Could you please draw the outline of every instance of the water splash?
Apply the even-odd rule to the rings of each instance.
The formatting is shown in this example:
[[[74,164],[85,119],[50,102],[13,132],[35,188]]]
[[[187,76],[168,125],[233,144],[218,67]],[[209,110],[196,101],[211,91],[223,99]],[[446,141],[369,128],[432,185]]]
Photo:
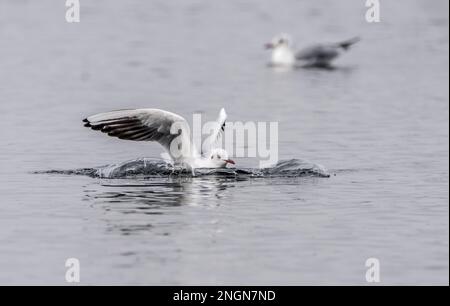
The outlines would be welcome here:
[[[138,177],[142,178],[178,176],[192,176],[192,172],[185,169],[174,167],[171,164],[161,160],[146,158],[140,158],[134,160],[93,168],[86,168],[71,170],[60,170],[40,171],[35,173],[57,174],[70,175],[84,175],[97,178],[105,178],[114,179]],[[195,169],[195,176],[206,176],[210,175],[228,177],[303,177],[307,176],[320,177],[329,177],[330,175],[327,170],[323,166],[300,159],[281,160],[275,165],[271,167],[261,169],[249,168],[230,168],[208,169]]]

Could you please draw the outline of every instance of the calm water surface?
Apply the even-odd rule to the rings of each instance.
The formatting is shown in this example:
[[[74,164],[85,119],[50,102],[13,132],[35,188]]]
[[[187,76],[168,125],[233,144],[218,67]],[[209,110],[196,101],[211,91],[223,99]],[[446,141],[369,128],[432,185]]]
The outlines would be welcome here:
[[[371,256],[380,259],[382,284],[449,284],[449,113],[448,68],[449,60],[448,1],[383,1],[381,24],[369,24],[364,21],[365,8],[362,1],[145,1],[82,1],[81,24],[66,24],[64,1],[1,0],[0,5],[0,284],[64,284],[65,260],[71,256],[81,260],[81,280],[83,284],[271,285],[276,284],[365,284],[365,260]],[[279,121],[280,159],[302,158],[326,166],[333,175],[329,178],[310,177],[237,180],[223,177],[128,179],[117,180],[54,174],[33,174],[33,171],[93,167],[143,157],[158,157],[162,150],[155,144],[124,142],[82,128],[81,119],[96,112],[135,107],[156,107],[171,110],[189,118],[193,112],[203,112],[206,118],[214,119],[221,106],[226,107],[230,121]],[[315,42],[340,40],[360,34],[362,42],[338,61],[335,71],[303,70],[276,72],[265,65],[269,56],[261,46],[281,30],[292,33],[299,47]],[[238,159],[240,167],[256,167],[256,159]]]

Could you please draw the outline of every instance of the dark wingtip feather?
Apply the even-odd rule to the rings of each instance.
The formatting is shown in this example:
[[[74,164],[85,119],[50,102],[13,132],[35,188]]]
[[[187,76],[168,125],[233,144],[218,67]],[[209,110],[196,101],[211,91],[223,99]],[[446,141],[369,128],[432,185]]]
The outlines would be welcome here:
[[[81,121],[84,123],[84,127],[86,127],[90,128],[91,126],[91,125],[88,119],[86,118]]]
[[[93,125],[95,126],[90,125],[88,126],[94,130],[100,130],[105,126],[101,125]]]

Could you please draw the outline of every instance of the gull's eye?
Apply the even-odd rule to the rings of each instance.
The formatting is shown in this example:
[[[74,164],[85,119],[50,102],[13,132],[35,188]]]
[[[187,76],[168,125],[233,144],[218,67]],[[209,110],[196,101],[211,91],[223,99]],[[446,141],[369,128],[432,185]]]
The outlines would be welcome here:
[[[221,156],[218,156],[218,159],[221,159]]]
[[[212,159],[215,157],[212,155],[211,158]]]

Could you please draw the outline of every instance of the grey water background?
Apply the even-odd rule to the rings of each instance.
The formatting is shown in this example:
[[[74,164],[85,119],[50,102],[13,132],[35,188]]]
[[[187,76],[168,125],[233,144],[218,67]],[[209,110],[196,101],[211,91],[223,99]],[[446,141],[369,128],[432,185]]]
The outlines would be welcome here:
[[[381,1],[381,23],[371,25],[364,20],[364,1],[247,1],[128,1],[81,1],[81,24],[66,24],[64,1],[1,0],[0,11],[0,284],[65,284],[65,259],[76,256],[81,262],[81,284],[218,285],[244,285],[365,284],[366,258],[375,257],[381,261],[381,284],[449,284],[449,183],[448,0]],[[221,177],[132,179],[112,180],[70,175],[36,174],[32,171],[94,167],[144,157],[159,157],[161,150],[156,144],[125,142],[82,128],[81,119],[90,114],[121,108],[156,107],[174,111],[190,119],[193,112],[203,112],[205,120],[215,119],[221,106],[227,109],[230,121],[279,121],[279,159],[301,158],[326,166],[333,175],[329,178],[308,177],[235,180]],[[265,66],[269,56],[262,48],[263,44],[280,31],[289,32],[295,38],[297,47],[360,36],[364,39],[336,63],[338,69],[331,71],[310,70],[276,71]],[[242,167],[257,167],[257,159],[237,159]]]

